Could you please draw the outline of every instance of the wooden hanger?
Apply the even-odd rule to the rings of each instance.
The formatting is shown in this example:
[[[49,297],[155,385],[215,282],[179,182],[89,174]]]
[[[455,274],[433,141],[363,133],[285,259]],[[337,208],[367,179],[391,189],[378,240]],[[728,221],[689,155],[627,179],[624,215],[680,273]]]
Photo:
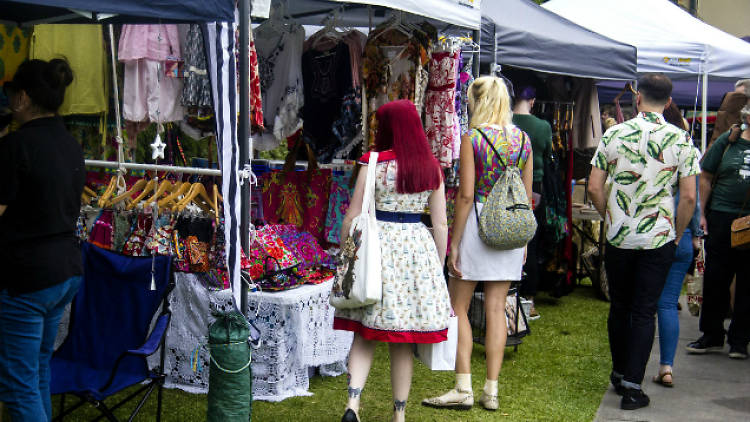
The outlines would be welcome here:
[[[96,192],[87,186],[84,186],[83,191],[83,192],[92,198],[97,196]]]
[[[98,202],[98,207],[103,208],[106,206],[109,199],[113,194],[116,188],[117,184],[117,176],[113,176],[110,180],[108,185]]]
[[[112,198],[108,205],[112,206],[124,200],[132,200],[132,196],[138,192],[143,190],[147,183],[146,179],[139,179],[130,189],[123,193],[119,195]]]
[[[161,198],[163,194],[167,192],[171,193],[177,190],[182,186],[182,182],[171,183],[171,181],[164,179],[159,185],[156,191],[150,198],[146,200],[146,203],[151,203],[157,201]]]
[[[184,197],[192,188],[192,184],[188,182],[183,183],[169,195],[163,198],[158,201],[158,205],[160,209],[173,206],[177,204],[181,196]]]
[[[137,196],[132,201],[126,208],[127,210],[131,210],[137,206],[137,204],[153,191],[156,183],[153,179],[150,179],[143,188],[142,192]]]
[[[214,182],[213,189],[213,199],[215,207],[214,212],[215,210],[215,220],[217,227],[220,219],[219,204],[224,202],[220,195],[218,185]]]
[[[173,209],[173,211],[183,211],[187,205],[192,202],[199,206],[205,212],[209,213],[216,210],[216,206],[211,199],[202,183],[199,182],[192,185],[192,188],[183,200],[178,203]]]
[[[633,95],[637,95],[637,91],[634,90],[630,82],[627,82],[623,88],[620,92],[614,99],[615,102],[619,101],[619,100],[622,96],[623,95],[629,92],[633,94]]]

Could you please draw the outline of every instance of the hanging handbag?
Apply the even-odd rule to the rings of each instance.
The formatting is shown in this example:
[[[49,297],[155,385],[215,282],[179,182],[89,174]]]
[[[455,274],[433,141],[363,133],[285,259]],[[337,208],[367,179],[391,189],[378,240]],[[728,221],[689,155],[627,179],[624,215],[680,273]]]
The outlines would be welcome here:
[[[533,237],[536,231],[537,225],[535,217],[529,203],[521,177],[518,165],[522,156],[527,136],[522,136],[522,142],[518,160],[513,166],[507,166],[499,153],[483,131],[478,130],[497,157],[499,162],[505,169],[493,186],[488,196],[480,215],[474,203],[479,232],[479,236],[487,246],[500,250],[508,250],[520,248],[526,246]],[[508,136],[504,128],[503,133],[506,140]]]
[[[330,297],[330,304],[338,309],[357,308],[369,305],[380,301],[382,296],[381,254],[377,221],[375,216],[374,207],[375,174],[377,165],[378,152],[371,152],[367,170],[367,175],[363,197],[361,214],[354,218],[349,230],[349,236],[342,246],[335,278]]]
[[[731,232],[731,247],[742,250],[750,249],[750,215],[738,218],[732,221],[730,230]],[[740,214],[743,214],[746,206],[750,197],[750,189],[748,189]]]
[[[693,275],[687,275],[686,292],[687,302],[689,313],[694,316],[699,316],[703,298],[703,285],[705,266],[704,258],[705,254],[704,249],[704,243],[701,239],[701,247],[698,255],[695,260],[695,267]]]

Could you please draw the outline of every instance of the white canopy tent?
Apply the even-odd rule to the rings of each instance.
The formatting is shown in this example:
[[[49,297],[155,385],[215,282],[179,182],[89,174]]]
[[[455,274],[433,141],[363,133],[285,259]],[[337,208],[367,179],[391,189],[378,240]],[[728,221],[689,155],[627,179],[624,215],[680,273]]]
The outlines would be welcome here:
[[[613,39],[637,46],[637,73],[662,72],[674,79],[688,79],[694,77],[702,79],[702,111],[705,117],[707,111],[708,79],[750,78],[750,44],[701,21],[668,0],[596,0],[550,0],[542,6],[584,27]],[[705,150],[706,142],[706,118],[704,117],[701,146]]]
[[[416,0],[281,0],[253,0],[253,17],[262,18],[267,18],[271,8],[280,6],[284,7],[287,14],[295,18],[298,23],[317,25],[331,12],[338,10],[341,21],[350,26],[359,27],[366,27],[371,23],[377,23],[383,20],[383,14],[375,16],[370,14],[371,9],[386,9],[403,12],[423,17],[433,21],[458,27],[478,30],[481,25],[481,12],[480,8],[481,0],[432,0],[428,1]]]

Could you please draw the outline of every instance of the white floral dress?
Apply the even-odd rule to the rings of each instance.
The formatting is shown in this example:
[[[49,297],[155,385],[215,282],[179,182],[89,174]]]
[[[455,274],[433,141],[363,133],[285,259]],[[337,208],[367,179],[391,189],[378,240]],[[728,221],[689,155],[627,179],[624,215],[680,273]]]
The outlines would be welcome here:
[[[450,301],[442,268],[433,237],[423,223],[399,223],[378,221],[382,258],[382,274],[383,290],[381,302],[361,308],[336,311],[334,328],[353,331],[370,340],[399,343],[438,343],[446,340],[448,321],[451,311]],[[431,190],[414,194],[403,194],[396,192],[396,160],[377,163],[375,197],[377,210],[404,213],[423,213],[427,207]]]

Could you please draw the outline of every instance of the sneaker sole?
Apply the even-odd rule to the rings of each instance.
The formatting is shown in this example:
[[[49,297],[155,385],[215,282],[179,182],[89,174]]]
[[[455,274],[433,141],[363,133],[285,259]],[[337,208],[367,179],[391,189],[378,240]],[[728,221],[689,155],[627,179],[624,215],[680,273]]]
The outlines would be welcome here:
[[[542,317],[539,315],[535,315],[537,316],[529,316],[527,319],[530,321],[534,321],[539,319]]]
[[[715,346],[711,347],[708,347],[704,349],[699,349],[690,347],[686,347],[687,352],[688,352],[692,354],[703,354],[719,352],[723,351],[724,347],[725,346]]]
[[[430,403],[422,402],[421,404],[426,407],[434,408],[439,409],[447,409],[467,411],[472,409],[473,405],[464,404],[444,405],[438,405]]]
[[[748,359],[748,355],[747,354],[739,353],[729,353],[728,356],[733,359],[743,360]]]
[[[625,404],[621,404],[621,409],[626,410],[636,410],[641,408],[648,407],[650,403],[643,404],[631,403],[627,403]]]

